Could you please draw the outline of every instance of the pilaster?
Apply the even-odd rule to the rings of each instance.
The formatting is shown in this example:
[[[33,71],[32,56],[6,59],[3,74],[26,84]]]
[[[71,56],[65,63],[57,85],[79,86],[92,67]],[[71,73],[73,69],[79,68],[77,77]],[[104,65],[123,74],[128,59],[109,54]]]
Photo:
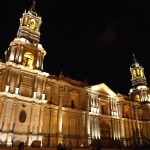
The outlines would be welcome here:
[[[58,143],[63,143],[62,127],[62,102],[65,95],[65,91],[61,88],[59,88],[59,101],[58,114]]]
[[[120,138],[124,138],[125,137],[124,124],[122,118],[122,111],[123,113],[122,106],[122,102],[120,102],[122,101],[118,102],[118,107],[120,120]]]
[[[86,121],[86,132],[88,140],[88,144],[92,143],[91,142],[91,138],[90,127],[90,118],[89,114],[90,108],[89,101],[90,103],[90,95],[91,94],[87,93],[86,98],[86,117],[85,115],[86,119],[85,117]]]
[[[40,109],[39,124],[39,134],[43,133],[42,132],[43,120],[44,109],[44,106],[41,106]]]

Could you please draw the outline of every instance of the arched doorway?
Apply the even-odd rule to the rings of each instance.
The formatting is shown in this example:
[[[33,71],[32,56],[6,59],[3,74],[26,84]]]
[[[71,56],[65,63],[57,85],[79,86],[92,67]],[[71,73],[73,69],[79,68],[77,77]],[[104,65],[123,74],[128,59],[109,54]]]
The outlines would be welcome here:
[[[103,120],[100,124],[101,137],[101,141],[102,147],[111,147],[112,146],[111,141],[110,128],[110,126],[108,122],[104,121]]]

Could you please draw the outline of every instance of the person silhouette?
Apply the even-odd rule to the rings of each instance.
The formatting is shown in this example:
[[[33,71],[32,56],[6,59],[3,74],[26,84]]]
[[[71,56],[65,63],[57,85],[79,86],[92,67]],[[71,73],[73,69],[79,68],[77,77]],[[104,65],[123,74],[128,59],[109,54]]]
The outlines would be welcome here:
[[[19,146],[19,150],[23,150],[24,148],[24,142],[20,142]]]
[[[70,140],[68,149],[71,150],[72,150],[72,142]]]
[[[60,142],[57,146],[57,150],[63,150],[63,147],[61,143]]]

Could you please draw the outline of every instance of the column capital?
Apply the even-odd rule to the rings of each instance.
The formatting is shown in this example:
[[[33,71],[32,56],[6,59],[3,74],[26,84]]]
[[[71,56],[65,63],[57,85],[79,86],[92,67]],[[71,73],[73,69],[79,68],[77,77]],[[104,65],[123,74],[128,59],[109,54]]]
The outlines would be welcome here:
[[[60,97],[64,97],[65,95],[65,91],[61,88],[59,88],[59,95]]]
[[[91,94],[90,93],[86,93],[85,97],[87,102],[89,99],[90,101]]]
[[[120,101],[117,102],[118,108],[122,108],[122,102]]]
[[[60,97],[64,97],[65,95],[65,91],[61,90],[59,90],[59,95]]]
[[[138,110],[138,106],[134,105],[136,106],[133,106],[134,111],[137,112]]]

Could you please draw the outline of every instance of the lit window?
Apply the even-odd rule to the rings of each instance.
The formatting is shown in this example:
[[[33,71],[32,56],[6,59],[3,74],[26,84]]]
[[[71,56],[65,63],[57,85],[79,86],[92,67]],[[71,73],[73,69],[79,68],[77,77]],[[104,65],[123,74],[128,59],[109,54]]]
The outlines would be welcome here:
[[[135,97],[136,100],[139,101],[140,101],[140,96],[137,94]]]
[[[136,72],[137,71],[133,70],[133,77],[136,77]]]
[[[24,54],[24,58],[23,65],[28,68],[33,69],[33,63],[34,59],[33,55],[29,52],[28,52]]]
[[[30,29],[34,30],[35,28],[36,21],[33,19],[31,19],[30,22]]]
[[[27,25],[28,19],[28,17],[24,17],[23,22],[23,26]]]
[[[137,70],[137,74],[139,77],[140,73],[139,69],[137,69]]]
[[[143,72],[141,68],[140,73],[142,78],[143,76]]]

